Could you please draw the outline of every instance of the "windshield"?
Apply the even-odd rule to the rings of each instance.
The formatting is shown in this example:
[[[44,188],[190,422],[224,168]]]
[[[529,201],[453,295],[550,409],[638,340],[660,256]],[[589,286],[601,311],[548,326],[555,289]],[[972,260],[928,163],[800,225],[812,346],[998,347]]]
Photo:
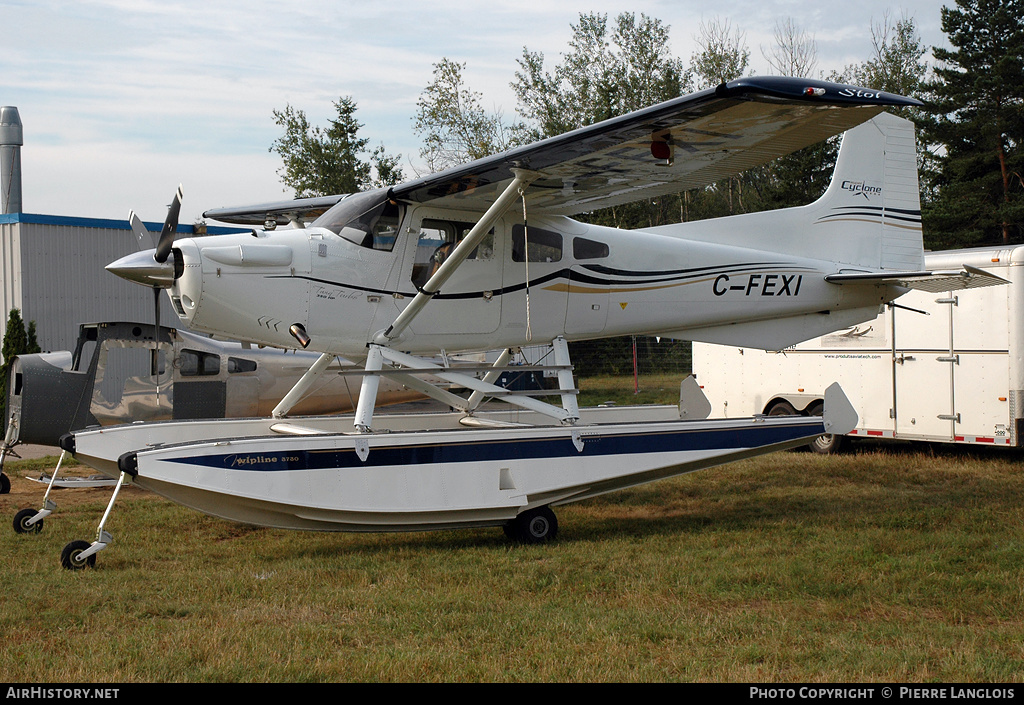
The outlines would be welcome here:
[[[345,198],[313,222],[312,226],[325,228],[353,243],[363,247],[390,251],[394,245],[400,219],[400,209],[397,203],[389,199],[387,189],[379,189],[351,195]]]

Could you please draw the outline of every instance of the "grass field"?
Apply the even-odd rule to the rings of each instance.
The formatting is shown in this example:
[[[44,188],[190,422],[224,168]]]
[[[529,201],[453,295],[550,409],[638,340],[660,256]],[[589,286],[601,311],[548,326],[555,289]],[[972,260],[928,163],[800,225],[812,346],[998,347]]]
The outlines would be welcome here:
[[[561,529],[556,543],[541,547],[509,545],[499,528],[414,534],[319,534],[252,528],[205,517],[133,488],[123,492],[107,527],[115,539],[92,570],[70,573],[59,568],[59,551],[70,539],[92,539],[111,490],[62,490],[55,493],[58,509],[37,536],[0,531],[4,554],[0,669],[6,682],[415,681],[549,682],[694,681],[727,682],[1010,682],[1024,678],[1024,480],[1020,453],[863,444],[841,457],[783,452],[557,508]],[[39,503],[44,489],[23,478],[34,469],[9,462],[15,492],[0,497],[5,516]]]
[[[619,406],[646,404],[676,404],[679,400],[680,385],[683,375],[677,374],[658,374],[654,375],[644,375],[635,380],[631,377],[598,376],[578,379],[580,406],[594,406],[611,402]]]

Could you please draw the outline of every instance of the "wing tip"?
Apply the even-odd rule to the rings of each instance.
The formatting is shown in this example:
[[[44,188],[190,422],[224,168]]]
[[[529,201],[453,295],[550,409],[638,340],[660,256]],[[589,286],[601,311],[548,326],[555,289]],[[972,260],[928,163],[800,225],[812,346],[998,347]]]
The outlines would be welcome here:
[[[737,97],[760,94],[780,99],[821,103],[833,105],[850,105],[916,107],[921,107],[925,104],[917,99],[855,85],[835,83],[816,79],[775,76],[753,76],[722,83],[716,89],[716,94],[721,97]]]

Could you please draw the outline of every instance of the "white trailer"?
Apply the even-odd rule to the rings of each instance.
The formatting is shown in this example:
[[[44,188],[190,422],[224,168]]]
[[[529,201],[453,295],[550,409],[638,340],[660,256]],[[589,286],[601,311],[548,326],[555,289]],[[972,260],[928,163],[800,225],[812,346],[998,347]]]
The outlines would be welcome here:
[[[858,426],[846,435],[853,438],[879,438],[1019,447],[1024,444],[1024,246],[925,253],[925,263],[928,270],[956,269],[967,263],[1007,279],[1009,284],[935,294],[914,290],[882,309],[877,319],[776,352],[698,343],[693,345],[693,370],[713,408],[712,415],[728,417],[819,413],[825,387],[838,381],[859,414]],[[843,438],[823,436],[810,445],[817,452],[833,452]]]

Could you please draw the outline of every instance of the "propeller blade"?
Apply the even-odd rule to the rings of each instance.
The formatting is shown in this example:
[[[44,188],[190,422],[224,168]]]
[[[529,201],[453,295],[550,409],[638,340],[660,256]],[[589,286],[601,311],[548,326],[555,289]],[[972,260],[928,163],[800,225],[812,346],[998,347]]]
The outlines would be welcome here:
[[[128,220],[135,235],[140,249],[147,249],[151,247],[155,247],[157,243],[153,237],[153,234],[148,231],[140,217],[132,210],[130,212]]]
[[[170,255],[177,228],[180,208],[183,197],[182,187],[179,185],[174,198],[169,207],[169,211],[160,235],[154,256],[155,261],[159,263],[164,263]]]

